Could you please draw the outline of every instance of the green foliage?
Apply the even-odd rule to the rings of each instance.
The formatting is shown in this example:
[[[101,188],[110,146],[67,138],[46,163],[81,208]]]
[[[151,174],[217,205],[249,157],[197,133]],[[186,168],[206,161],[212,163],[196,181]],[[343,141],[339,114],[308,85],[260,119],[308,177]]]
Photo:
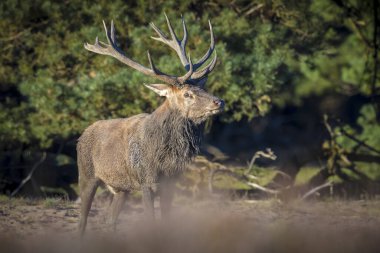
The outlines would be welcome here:
[[[235,178],[228,175],[219,174],[215,176],[213,186],[217,188],[217,189],[230,190],[249,190],[252,188]]]
[[[376,120],[376,114],[374,106],[370,105],[362,106],[357,122],[360,128],[356,129],[347,125],[340,126],[334,129],[337,135],[337,144],[344,148],[344,153],[350,158],[350,154],[357,154],[365,156],[365,160],[355,159],[355,155],[349,162],[353,164],[367,178],[373,180],[380,180],[380,169],[379,162],[376,162],[375,159],[379,160],[380,156],[380,126]],[[346,170],[345,173],[354,180],[363,179],[356,174]]]
[[[294,185],[297,186],[308,184],[313,177],[317,175],[320,171],[320,168],[314,167],[304,167],[306,168],[302,168],[297,174],[294,180]]]
[[[149,49],[158,67],[165,72],[179,75],[184,72],[175,53],[166,46],[149,38],[153,33],[149,26],[152,21],[158,26],[167,29],[163,13],[167,13],[180,37],[180,13],[184,13],[190,35],[188,47],[193,59],[199,59],[208,48],[209,37],[207,20],[211,19],[217,41],[218,64],[207,83],[208,90],[226,100],[226,112],[221,116],[224,121],[236,121],[266,114],[273,103],[280,105],[299,102],[306,96],[334,91],[345,93],[349,91],[368,95],[374,90],[371,83],[373,64],[371,47],[363,40],[363,36],[369,38],[373,29],[372,5],[353,0],[343,4],[338,1],[323,0],[319,1],[298,1],[268,0],[227,2],[223,1],[143,1],[129,2],[119,0],[94,2],[77,0],[64,2],[49,0],[25,1],[4,0],[0,4],[0,48],[1,52],[0,67],[0,140],[3,145],[22,144],[45,148],[50,146],[55,139],[66,139],[77,135],[94,120],[129,116],[143,112],[150,112],[162,101],[140,84],[154,81],[108,57],[99,56],[83,49],[83,42],[93,42],[97,35],[103,42],[105,38],[101,21],[114,20],[120,46],[126,51],[127,55],[144,65],[149,65],[145,52]]]
[[[323,146],[328,157],[325,174],[327,174],[333,182],[339,183],[343,181],[361,181],[368,182],[371,180],[376,181],[380,180],[380,172],[379,168],[380,160],[380,140],[379,138],[380,128],[377,122],[376,105],[371,104],[363,105],[360,111],[360,115],[357,119],[357,125],[355,127],[343,124],[338,120],[332,121],[336,127],[333,128],[330,124],[327,116],[325,114],[325,124],[331,138],[323,144]]]
[[[277,176],[278,176],[280,172],[277,170],[273,168],[266,168],[262,167],[254,166],[252,171],[252,175],[253,175],[257,178],[253,181],[261,186],[266,186],[271,183],[273,183],[276,177]]]
[[[375,181],[379,181],[380,179],[380,173],[379,164],[377,163],[370,163],[358,162],[356,163],[361,172],[369,179]]]
[[[355,136],[356,139],[365,144],[376,149],[380,147],[380,125],[376,123],[376,115],[375,108],[371,105],[366,105],[361,108],[360,115],[357,122],[360,127],[359,129],[355,129],[347,125],[346,125],[341,128],[336,128],[335,130],[339,136],[337,139],[338,143],[345,147],[348,152],[361,152],[373,154],[377,154],[366,147],[367,146],[360,145],[360,143],[348,137],[345,133],[351,136]],[[344,133],[341,132],[344,131]]]

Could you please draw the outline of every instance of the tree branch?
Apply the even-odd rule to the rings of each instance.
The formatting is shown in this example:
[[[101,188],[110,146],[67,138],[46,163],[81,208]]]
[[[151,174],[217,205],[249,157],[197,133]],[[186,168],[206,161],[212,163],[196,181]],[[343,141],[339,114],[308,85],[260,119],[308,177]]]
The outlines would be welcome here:
[[[380,165],[380,156],[376,156],[364,154],[360,154],[350,153],[351,154],[347,154],[348,159],[352,160],[350,161],[359,162],[375,163],[379,163]]]
[[[359,26],[353,19],[351,16],[349,19],[352,23],[359,36],[364,43],[368,49],[372,49],[372,47],[371,43],[365,36]]]
[[[377,39],[378,31],[379,20],[378,19],[378,4],[377,0],[373,0],[373,10],[374,20],[373,41],[373,48],[374,46],[373,53],[373,59],[374,63],[373,70],[373,74],[371,86],[371,92],[372,100],[376,114],[377,122],[379,122],[380,120],[380,107],[374,100],[374,95],[375,97],[377,91],[376,86],[377,81],[378,61],[378,53],[379,47]]]
[[[302,196],[301,200],[305,200],[306,199],[318,191],[322,189],[333,185],[333,183],[331,182],[327,182],[323,184],[312,189]]]
[[[341,127],[341,132],[346,136],[352,140],[356,142],[362,146],[365,147],[370,150],[378,154],[380,154],[380,150],[375,149],[374,147],[370,146],[363,141],[362,141],[358,139],[352,135],[350,134],[342,128]]]
[[[257,159],[261,157],[267,158],[272,160],[276,160],[277,158],[277,157],[270,148],[267,148],[266,151],[257,151],[252,158],[248,167],[248,172],[245,174],[249,174],[251,171],[254,164],[256,160]]]
[[[252,182],[246,182],[247,185],[259,190],[272,194],[277,194],[280,192],[277,190],[275,190],[264,187]]]
[[[36,163],[34,165],[29,173],[26,178],[24,178],[18,187],[12,192],[10,196],[12,197],[16,195],[25,184],[31,179],[33,174],[38,167],[45,161],[46,157],[46,152],[43,152],[43,153],[40,160]]]
[[[274,194],[278,194],[279,192],[278,190],[270,189],[255,183],[248,181],[248,177],[247,177],[244,175],[240,175],[232,171],[225,168],[220,168],[211,171],[209,177],[209,192],[212,193],[213,193],[213,179],[215,174],[219,172],[226,174],[235,178],[245,184],[251,187],[262,191],[267,193]]]

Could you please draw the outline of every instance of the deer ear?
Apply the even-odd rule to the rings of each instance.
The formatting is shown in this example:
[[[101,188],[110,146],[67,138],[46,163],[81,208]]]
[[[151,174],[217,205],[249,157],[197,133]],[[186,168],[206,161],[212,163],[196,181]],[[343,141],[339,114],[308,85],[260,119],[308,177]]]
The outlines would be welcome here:
[[[152,90],[160,96],[163,96],[168,97],[171,89],[169,85],[163,84],[144,84],[146,87]]]

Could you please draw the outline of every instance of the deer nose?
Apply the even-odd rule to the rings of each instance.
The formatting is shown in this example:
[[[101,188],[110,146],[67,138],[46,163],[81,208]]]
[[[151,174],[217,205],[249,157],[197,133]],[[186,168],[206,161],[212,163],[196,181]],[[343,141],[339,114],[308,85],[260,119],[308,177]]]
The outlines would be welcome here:
[[[221,99],[215,99],[214,98],[213,103],[220,108],[223,108],[224,106],[224,101]]]

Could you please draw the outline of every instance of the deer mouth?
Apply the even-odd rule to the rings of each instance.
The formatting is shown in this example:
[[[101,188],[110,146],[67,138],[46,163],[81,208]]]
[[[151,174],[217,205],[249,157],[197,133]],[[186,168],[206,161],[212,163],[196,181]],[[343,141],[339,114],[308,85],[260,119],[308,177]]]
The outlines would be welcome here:
[[[224,105],[225,105],[224,101],[219,99],[219,100],[216,101],[216,103],[214,102],[216,106],[217,107],[209,108],[208,113],[209,111],[210,115],[213,115],[218,114],[224,111]]]
[[[210,112],[212,115],[217,114],[218,114],[224,111],[224,109],[225,108],[221,107],[216,109],[210,111]]]
[[[210,116],[218,114],[222,112],[223,112],[224,108],[225,107],[220,107],[215,109],[211,109],[207,111],[206,110],[205,116]]]
[[[216,115],[222,112],[223,111],[223,107],[219,107],[219,108],[210,109],[205,111],[205,112],[198,116],[194,118],[195,122],[196,122],[200,123],[204,121],[208,118],[214,115]]]

